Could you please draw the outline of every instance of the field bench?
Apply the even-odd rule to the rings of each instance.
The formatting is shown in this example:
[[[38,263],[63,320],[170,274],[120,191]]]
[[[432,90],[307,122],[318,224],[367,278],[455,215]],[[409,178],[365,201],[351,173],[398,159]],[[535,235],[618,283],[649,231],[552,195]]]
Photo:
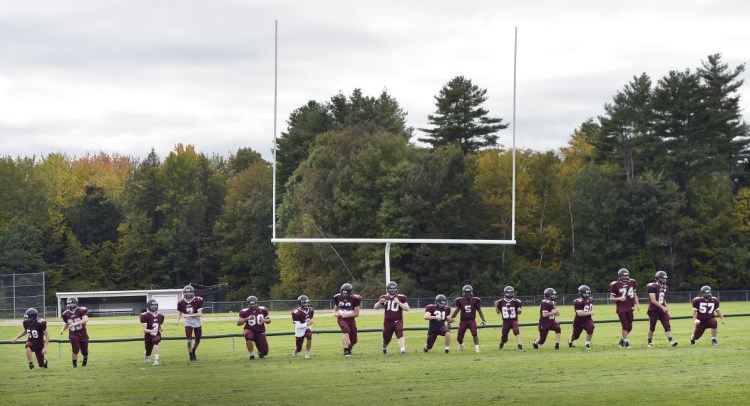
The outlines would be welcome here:
[[[97,316],[111,316],[124,315],[133,316],[133,308],[112,308],[110,309],[89,310],[89,314]]]

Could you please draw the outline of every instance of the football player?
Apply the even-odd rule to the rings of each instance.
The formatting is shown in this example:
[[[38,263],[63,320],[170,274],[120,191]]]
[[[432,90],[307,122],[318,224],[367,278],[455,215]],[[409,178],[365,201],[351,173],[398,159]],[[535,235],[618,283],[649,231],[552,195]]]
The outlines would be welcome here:
[[[621,323],[622,329],[622,335],[618,345],[622,348],[629,348],[629,333],[631,332],[634,318],[634,308],[640,311],[640,307],[636,290],[637,282],[631,278],[628,269],[622,268],[618,272],[618,279],[610,283],[610,301],[616,302],[616,312]]]
[[[494,302],[496,313],[501,315],[502,319],[502,328],[501,339],[498,347],[501,351],[508,340],[509,333],[512,329],[516,339],[518,351],[523,351],[518,322],[518,317],[522,311],[522,302],[515,297],[515,289],[511,286],[506,286],[503,291],[504,297]]]
[[[161,340],[161,332],[163,331],[164,315],[158,311],[158,301],[152,298],[147,301],[147,310],[140,315],[140,321],[142,325],[142,330],[144,334],[144,347],[145,345],[144,361],[147,365],[152,352],[154,355],[154,361],[153,366],[158,366],[160,362],[159,344]]]
[[[407,296],[398,293],[397,282],[391,281],[386,285],[387,294],[380,296],[373,308],[377,310],[385,308],[384,315],[383,337],[382,344],[382,353],[387,355],[387,347],[395,332],[402,356],[406,356],[405,341],[403,334],[403,312],[410,310]]]
[[[665,331],[670,346],[674,346],[679,345],[677,341],[673,340],[670,323],[670,316],[666,301],[667,287],[667,273],[663,271],[658,271],[655,275],[655,281],[647,285],[647,290],[649,297],[649,307],[647,313],[649,317],[649,323],[648,340],[647,344],[649,348],[654,346],[652,340],[657,321],[660,321]]]
[[[49,340],[49,333],[47,329],[47,322],[42,318],[38,318],[38,311],[34,308],[30,308],[24,313],[23,329],[21,333],[11,340],[11,344],[23,336],[27,334],[27,339],[25,347],[29,370],[33,370],[35,366],[32,359],[32,353],[35,354],[39,367],[43,368],[47,368],[48,364],[45,355],[47,351]]]
[[[560,311],[556,306],[557,292],[552,288],[547,288],[544,292],[545,299],[541,301],[540,310],[540,316],[538,324],[539,334],[540,332],[539,338],[533,342],[533,348],[537,349],[545,343],[549,331],[553,331],[556,333],[555,338],[555,350],[559,350],[559,345],[561,334],[560,324],[556,321],[556,317],[560,315]]]
[[[183,289],[183,298],[177,304],[178,315],[174,326],[179,326],[180,319],[184,316],[185,320],[185,335],[187,342],[187,350],[190,361],[197,361],[196,351],[200,343],[202,335],[202,330],[203,298],[195,295],[195,289],[190,285],[186,285]],[[193,334],[195,338],[195,343],[192,342]]]
[[[259,305],[258,300],[256,296],[250,296],[246,299],[247,307],[240,311],[237,326],[244,326],[243,332],[246,340],[246,345],[248,352],[248,357],[251,361],[255,359],[254,352],[254,343],[257,347],[260,359],[266,357],[269,352],[269,348],[266,336],[266,329],[265,325],[271,323],[271,319],[267,307]]]
[[[449,353],[451,337],[450,334],[450,327],[445,324],[450,323],[455,320],[449,316],[451,308],[447,306],[447,299],[445,295],[440,294],[435,297],[435,303],[426,306],[425,310],[424,319],[429,321],[426,343],[422,351],[427,352],[433,347],[438,335],[444,336],[445,353]]]
[[[573,304],[575,314],[573,322],[573,331],[568,342],[569,347],[574,347],[573,342],[578,339],[584,330],[587,332],[585,344],[585,350],[591,350],[591,341],[595,327],[592,317],[594,313],[593,307],[594,305],[594,301],[592,297],[590,288],[586,285],[582,285],[578,288],[579,296],[581,297],[574,299]]]
[[[692,315],[695,325],[695,329],[690,341],[691,345],[695,344],[696,340],[700,339],[706,329],[711,329],[711,341],[712,345],[718,345],[717,338],[717,324],[714,312],[719,315],[721,319],[721,323],[725,325],[725,319],[719,307],[719,299],[712,295],[710,286],[703,286],[700,292],[700,296],[696,297],[692,300]]]
[[[481,325],[483,328],[486,324],[486,320],[481,308],[481,298],[473,296],[473,288],[469,285],[465,285],[462,289],[462,296],[454,300],[455,308],[450,318],[454,318],[460,312],[461,314],[457,337],[459,345],[457,350],[464,350],[463,341],[466,330],[470,330],[473,338],[475,348],[475,352],[480,352],[476,320],[476,313],[479,313],[482,320]]]
[[[340,287],[340,292],[333,297],[333,314],[336,318],[343,335],[342,340],[345,357],[349,357],[352,353],[353,346],[357,343],[357,331],[356,319],[359,315],[362,298],[358,295],[352,293],[354,287],[349,283],[345,283]]]
[[[295,331],[296,347],[293,356],[296,356],[302,349],[303,342],[306,338],[306,346],[305,359],[310,359],[310,353],[312,341],[312,331],[310,327],[313,324],[314,310],[309,299],[306,295],[300,295],[297,299],[298,307],[292,311],[292,319],[295,326]]]
[[[79,300],[75,297],[69,297],[66,301],[67,310],[62,314],[63,326],[60,332],[61,336],[67,328],[69,331],[69,338],[72,348],[72,364],[73,368],[77,368],[77,362],[79,351],[83,356],[82,366],[86,366],[89,352],[88,347],[89,335],[88,337],[86,325],[88,322],[88,308],[78,306]]]

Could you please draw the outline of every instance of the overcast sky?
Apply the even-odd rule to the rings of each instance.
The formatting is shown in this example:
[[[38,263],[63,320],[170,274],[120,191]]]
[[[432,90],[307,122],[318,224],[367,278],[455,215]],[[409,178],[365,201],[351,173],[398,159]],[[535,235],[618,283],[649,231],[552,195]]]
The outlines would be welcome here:
[[[274,134],[274,20],[278,20],[278,96],[277,135],[286,129],[288,114],[310,100],[325,101],[340,91],[346,94],[359,87],[365,95],[378,96],[385,88],[407,112],[410,126],[425,127],[440,88],[454,76],[463,75],[488,92],[489,115],[512,122],[514,28],[518,27],[516,146],[541,150],[565,147],[574,129],[588,118],[602,114],[602,107],[636,75],[646,72],[654,82],[672,70],[696,69],[709,54],[720,53],[731,67],[750,62],[750,1],[722,1],[483,1],[381,1],[137,0],[115,1],[90,0],[0,0],[0,156],[45,156],[54,151],[76,156],[100,152],[144,158],[153,147],[162,159],[178,143],[193,144],[200,153],[228,155],[246,146],[270,160]],[[742,107],[747,122],[750,105],[749,83],[742,87]],[[500,143],[511,146],[511,127],[500,134]]]

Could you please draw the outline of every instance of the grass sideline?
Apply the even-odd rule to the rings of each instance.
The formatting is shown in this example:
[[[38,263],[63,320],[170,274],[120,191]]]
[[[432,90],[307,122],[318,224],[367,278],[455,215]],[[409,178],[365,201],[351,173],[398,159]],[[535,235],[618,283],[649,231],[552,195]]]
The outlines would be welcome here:
[[[535,327],[521,327],[524,352],[515,352],[513,336],[505,350],[497,350],[500,330],[494,327],[480,330],[481,353],[456,350],[455,330],[450,354],[443,353],[440,338],[430,353],[421,352],[426,331],[406,331],[407,357],[399,356],[395,339],[389,346],[391,354],[382,356],[379,333],[362,333],[350,359],[341,355],[341,334],[319,334],[314,336],[312,360],[292,356],[293,336],[269,336],[271,354],[266,359],[249,361],[242,338],[203,339],[198,351],[199,361],[189,365],[183,340],[165,341],[162,345],[162,366],[153,367],[143,364],[143,342],[91,343],[89,366],[70,369],[70,346],[63,342],[59,361],[56,343],[50,343],[49,368],[28,371],[22,345],[0,345],[0,396],[7,405],[51,403],[85,404],[225,404],[236,403],[273,404],[390,403],[423,405],[441,403],[508,404],[578,404],[583,403],[684,404],[710,401],[715,404],[746,404],[750,390],[745,382],[750,370],[750,317],[730,317],[725,325],[719,324],[719,346],[712,346],[706,335],[693,347],[688,343],[693,327],[691,320],[672,320],[673,332],[680,345],[669,348],[661,326],[657,326],[654,348],[645,348],[647,322],[637,321],[631,336],[632,349],[624,350],[617,347],[620,323],[597,323],[592,351],[583,351],[581,338],[574,349],[566,348],[571,326],[562,325],[561,351],[554,351],[550,341],[536,351],[530,346],[537,333]],[[136,317],[92,318],[89,327],[91,338],[124,338],[141,336]],[[204,335],[241,333],[231,314],[226,320],[204,322]],[[292,324],[287,313],[272,313],[274,320],[268,327],[270,332],[291,331]],[[328,310],[317,310],[315,330],[336,329],[335,323]],[[750,302],[722,302],[724,314],[750,313]],[[426,327],[422,309],[413,309],[404,320],[407,327]],[[382,315],[372,314],[359,317],[359,328],[381,328]],[[614,319],[614,306],[601,305],[596,308],[595,320]],[[20,332],[20,325],[1,325],[0,339],[8,340]],[[537,320],[537,307],[527,307],[521,317],[522,324]],[[166,336],[181,336],[182,326],[174,327],[174,316],[168,317]],[[671,304],[672,316],[691,314],[689,304]],[[499,318],[491,307],[483,308],[490,324],[499,324]],[[60,338],[58,320],[49,320],[51,337]],[[571,320],[572,306],[561,307],[561,320]],[[104,324],[112,320],[123,320],[126,324]],[[635,318],[646,317],[645,307]]]

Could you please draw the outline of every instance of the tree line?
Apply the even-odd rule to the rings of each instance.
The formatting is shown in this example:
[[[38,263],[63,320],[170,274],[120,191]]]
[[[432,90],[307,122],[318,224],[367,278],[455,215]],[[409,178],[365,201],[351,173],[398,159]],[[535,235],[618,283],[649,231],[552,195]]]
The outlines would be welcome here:
[[[659,269],[669,272],[671,289],[693,290],[707,283],[716,289],[747,289],[750,284],[750,134],[740,112],[738,92],[744,65],[731,68],[712,54],[694,70],[673,71],[654,83],[646,73],[636,76],[603,107],[603,113],[573,129],[568,145],[556,151],[517,150],[515,245],[458,245],[396,244],[390,249],[392,276],[411,297],[456,293],[465,284],[472,284],[479,295],[497,295],[506,284],[523,294],[535,294],[550,286],[565,293],[584,283],[602,292],[623,266],[645,285]],[[243,299],[249,295],[286,300],[303,293],[313,298],[328,298],[344,282],[351,282],[360,293],[373,296],[383,291],[384,257],[382,244],[271,244],[273,168],[258,152],[243,147],[227,157],[199,153],[192,145],[179,145],[163,159],[152,150],[143,160],[102,152],[74,158],[58,152],[42,157],[0,157],[0,273],[47,272],[48,295],[60,290],[102,290],[180,287],[188,283],[208,285],[227,283],[229,299]],[[499,143],[508,124],[485,109],[486,91],[460,75],[447,82],[435,97],[436,112],[428,117],[429,128],[413,129],[407,125],[407,114],[386,90],[377,96],[365,96],[359,89],[299,107],[289,117],[276,146],[277,237],[303,237],[511,239],[512,226],[512,151]]]

